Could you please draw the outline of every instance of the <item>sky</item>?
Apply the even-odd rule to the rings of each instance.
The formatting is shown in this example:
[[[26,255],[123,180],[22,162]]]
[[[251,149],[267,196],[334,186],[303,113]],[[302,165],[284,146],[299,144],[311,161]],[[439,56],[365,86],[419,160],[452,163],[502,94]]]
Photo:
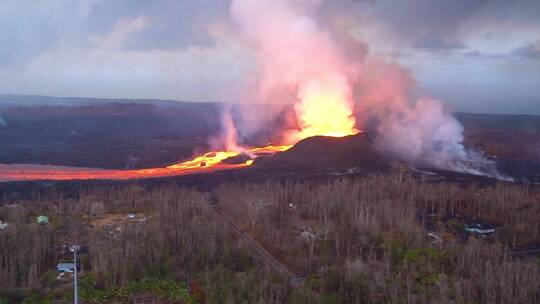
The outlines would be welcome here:
[[[194,101],[224,101],[233,102],[248,98],[246,92],[256,77],[254,53],[237,40],[230,17],[229,0],[1,0],[0,5],[0,94],[26,94],[107,98],[143,98]],[[415,94],[431,96],[444,101],[452,110],[471,112],[540,114],[540,0],[456,0],[448,1],[426,0],[326,0],[317,14],[322,26],[338,26],[350,32],[355,38],[369,45],[369,54],[406,66],[417,80]],[[322,1],[318,0],[290,0],[295,1]]]

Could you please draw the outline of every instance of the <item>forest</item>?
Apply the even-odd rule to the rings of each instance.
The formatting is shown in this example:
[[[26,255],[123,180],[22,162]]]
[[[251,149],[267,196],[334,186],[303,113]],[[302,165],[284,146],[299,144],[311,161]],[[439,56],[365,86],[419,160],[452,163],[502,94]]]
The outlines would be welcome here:
[[[532,186],[501,183],[494,186],[464,185],[428,182],[397,172],[390,175],[374,175],[362,178],[337,178],[310,181],[227,182],[210,189],[187,188],[172,183],[143,187],[133,183],[76,189],[72,195],[52,190],[23,195],[4,195],[0,202],[0,221],[7,224],[0,232],[0,303],[71,303],[73,299],[71,274],[59,275],[55,265],[73,258],[66,246],[80,244],[79,298],[83,303],[540,303],[540,257],[535,249],[540,240],[540,191]],[[494,233],[471,233],[469,227],[480,224],[492,226]],[[265,253],[270,255],[287,271],[279,271],[275,264],[269,263]],[[48,216],[48,224],[38,224],[35,218],[40,215]]]

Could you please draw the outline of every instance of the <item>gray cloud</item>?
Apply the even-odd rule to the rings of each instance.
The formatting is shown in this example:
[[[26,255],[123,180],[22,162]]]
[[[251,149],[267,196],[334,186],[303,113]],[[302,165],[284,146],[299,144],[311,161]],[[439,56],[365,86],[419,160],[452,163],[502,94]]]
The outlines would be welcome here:
[[[430,33],[422,36],[413,43],[413,48],[430,51],[451,50],[466,49],[467,47],[461,42],[457,40],[451,39],[445,39],[439,35],[434,33]]]
[[[462,21],[475,12],[489,1],[474,1],[464,0],[442,1],[420,0],[399,1],[381,0],[373,2],[373,6],[375,14],[393,26],[398,32],[415,36],[419,33],[423,34],[426,29],[433,33],[440,33],[447,34],[453,31]]]
[[[208,33],[208,27],[214,22],[227,19],[229,1],[219,0],[200,0],[196,1],[176,1],[146,2],[146,7],[138,12],[145,15],[152,22],[153,26],[145,29],[132,36],[126,43],[127,48],[140,49],[170,49],[182,47],[197,46],[207,46],[213,44],[213,39]]]
[[[228,1],[220,0],[177,1],[169,0],[157,0],[153,1],[139,0],[122,0],[116,1],[94,0],[60,0],[42,1],[20,0],[5,0],[0,3],[0,66],[21,64],[34,57],[61,43],[73,45],[82,45],[89,36],[96,35],[101,35],[111,30],[119,20],[144,16],[152,22],[152,26],[134,34],[125,41],[125,47],[133,49],[167,49],[191,46],[210,45],[212,41],[205,27],[219,19],[227,19]]]
[[[491,23],[495,21],[501,23],[510,21],[514,24],[521,23],[533,23],[538,24],[538,17],[540,13],[540,2],[536,0],[461,0],[443,1],[421,0],[395,1],[391,0],[376,0],[365,3],[372,7],[374,13],[385,21],[393,25],[394,29],[402,33],[410,33],[415,34],[420,33],[425,34],[426,30],[432,33],[443,33],[448,34],[454,32],[463,23],[472,18],[477,20],[481,23]]]
[[[515,48],[514,48],[511,54],[516,56],[523,57],[530,59],[536,60],[540,59],[540,48],[532,44],[526,46]]]
[[[479,60],[485,59],[504,60],[508,60],[513,55],[498,53],[500,54],[489,54],[483,53],[477,50],[472,50],[474,51],[467,51],[459,54],[465,58],[467,58]]]

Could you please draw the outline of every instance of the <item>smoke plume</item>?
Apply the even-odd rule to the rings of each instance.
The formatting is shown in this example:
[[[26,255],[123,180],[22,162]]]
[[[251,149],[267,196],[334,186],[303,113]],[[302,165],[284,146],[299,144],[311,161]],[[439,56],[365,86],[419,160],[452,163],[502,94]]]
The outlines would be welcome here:
[[[286,103],[293,104],[297,125],[283,134],[283,141],[293,143],[303,138],[315,135],[324,135],[341,136],[350,134],[355,132],[353,111],[354,103],[352,96],[351,67],[344,59],[329,33],[320,28],[315,19],[321,1],[315,0],[290,1],[282,0],[270,1],[262,0],[234,0],[231,7],[231,14],[243,41],[255,50],[260,72],[259,78],[257,100],[266,103]]]
[[[375,122],[375,141],[378,149],[414,165],[438,168],[502,178],[498,173],[495,164],[476,152],[467,150],[463,144],[463,127],[444,107],[442,103],[430,98],[412,99],[410,92],[414,85],[414,80],[408,71],[398,65],[368,54],[368,44],[353,37],[344,29],[333,27],[331,22],[322,22],[319,10],[324,0],[232,0],[231,14],[240,39],[247,46],[254,50],[258,63],[258,84],[256,100],[266,103],[276,103],[293,105],[297,125],[284,132],[282,140],[286,143],[294,143],[303,138],[315,135],[342,136],[358,132],[357,128],[363,129],[368,127],[367,121]]]
[[[470,150],[463,145],[463,126],[444,106],[443,102],[427,97],[414,101],[410,92],[414,85],[414,80],[409,71],[398,65],[386,62],[376,58],[366,58],[363,63],[363,72],[357,81],[355,98],[364,111],[356,111],[360,121],[364,122],[362,127],[374,131],[376,144],[380,150],[403,160],[413,165],[430,167],[492,177],[500,179],[509,179],[498,172],[496,163],[485,158],[481,152]]]
[[[236,152],[242,152],[246,149],[239,145],[238,132],[234,123],[231,111],[231,107],[228,105],[222,109],[221,120],[221,132],[215,137],[210,138],[209,143],[212,149],[219,150],[231,151]]]

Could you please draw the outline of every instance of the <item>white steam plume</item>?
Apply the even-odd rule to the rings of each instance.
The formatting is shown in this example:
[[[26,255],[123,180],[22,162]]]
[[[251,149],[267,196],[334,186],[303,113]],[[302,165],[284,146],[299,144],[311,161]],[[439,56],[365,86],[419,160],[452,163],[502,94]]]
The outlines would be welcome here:
[[[375,139],[378,148],[384,152],[389,153],[409,163],[415,165],[455,171],[504,179],[509,179],[498,172],[496,163],[485,158],[482,153],[467,149],[463,144],[464,138],[463,134],[464,128],[456,118],[444,108],[443,103],[437,100],[425,97],[414,102],[410,96],[410,90],[414,84],[414,80],[408,71],[395,64],[390,64],[380,60],[367,58],[364,62],[364,69],[356,87],[357,92],[356,97],[360,104],[369,110],[358,115],[374,116],[377,121],[377,135]]]
[[[379,136],[376,140],[382,149],[395,155],[410,163],[423,166],[428,166],[479,175],[484,175],[505,179],[505,177],[498,173],[495,163],[487,159],[479,152],[468,150],[463,146],[463,127],[451,114],[444,110],[441,102],[432,99],[424,98],[417,101],[414,107],[392,112],[387,115],[379,128]]]
[[[209,143],[212,148],[217,150],[221,150],[239,152],[243,152],[245,149],[239,145],[238,136],[238,132],[236,128],[232,117],[231,110],[230,106],[226,106],[222,109],[221,118],[221,133],[216,137],[210,138]]]
[[[400,158],[412,164],[503,178],[497,171],[495,163],[486,159],[479,153],[467,150],[463,144],[463,127],[443,106],[441,102],[428,98],[423,98],[414,103],[409,90],[414,86],[414,81],[409,72],[396,64],[392,64],[367,54],[367,43],[358,41],[337,23],[323,22],[330,28],[322,28],[318,9],[325,0],[233,0],[231,7],[232,18],[240,33],[240,40],[254,50],[259,67],[257,100],[266,103],[280,103],[293,104],[299,129],[284,134],[284,141],[294,142],[306,136],[317,135],[340,135],[340,132],[326,132],[326,129],[339,125],[338,129],[355,130],[355,123],[352,115],[359,115],[356,121],[363,121],[368,114],[378,120],[376,143],[381,150]],[[370,113],[354,109],[355,108],[368,108]]]

